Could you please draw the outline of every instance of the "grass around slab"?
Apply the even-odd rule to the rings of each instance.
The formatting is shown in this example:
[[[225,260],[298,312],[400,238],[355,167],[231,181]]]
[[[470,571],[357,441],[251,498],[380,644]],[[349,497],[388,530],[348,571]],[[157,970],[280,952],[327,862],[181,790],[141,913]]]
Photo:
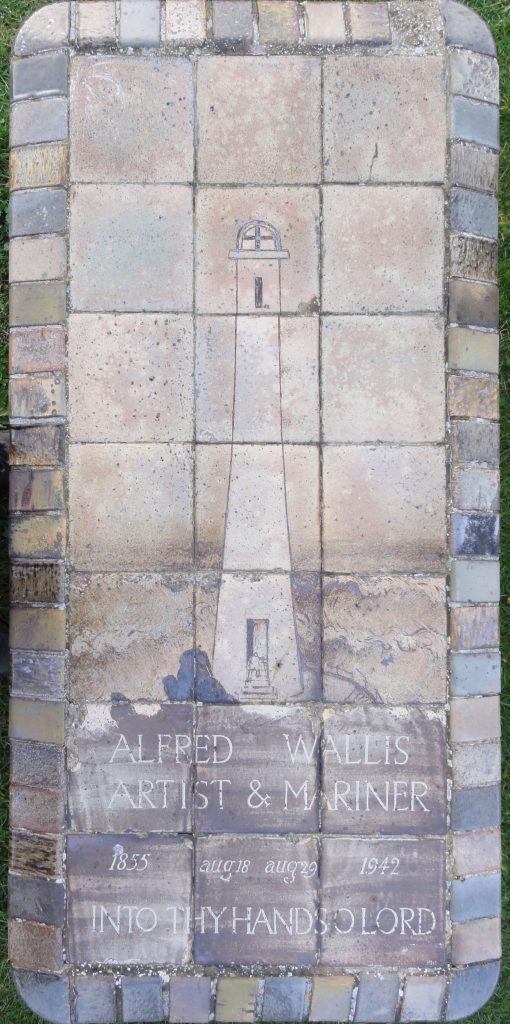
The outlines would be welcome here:
[[[501,72],[502,114],[502,142],[500,216],[500,264],[502,343],[501,369],[502,473],[502,643],[504,670],[502,705],[503,735],[503,793],[504,877],[507,869],[510,847],[509,825],[510,817],[510,554],[510,205],[510,0],[470,0],[470,6],[479,12],[492,28],[498,46]],[[29,14],[45,4],[46,0],[0,0],[0,226],[0,429],[5,428],[7,413],[7,275],[8,133],[9,67],[11,41],[17,28]],[[0,1024],[36,1024],[40,1019],[27,1010],[18,998],[11,984],[7,962],[6,913],[6,892],[8,833],[7,681],[4,682],[1,694],[0,733],[0,886]],[[510,882],[506,878],[503,907],[503,966],[501,982],[497,993],[489,1005],[472,1019],[473,1024],[510,1024]],[[7,622],[7,594],[5,582],[7,578],[6,510],[3,506],[0,510],[0,622]]]

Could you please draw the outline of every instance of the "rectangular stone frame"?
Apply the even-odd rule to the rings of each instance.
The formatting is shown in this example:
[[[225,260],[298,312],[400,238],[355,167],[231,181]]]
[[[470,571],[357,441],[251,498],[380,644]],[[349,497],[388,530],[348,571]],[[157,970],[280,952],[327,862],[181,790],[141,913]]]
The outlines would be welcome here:
[[[470,8],[452,0],[391,0],[387,3],[272,2],[224,4],[202,0],[75,0],[50,4],[31,15],[16,35],[12,67],[11,238],[11,446],[12,672],[11,867],[9,879],[9,951],[17,990],[31,1010],[55,1024],[118,1021],[279,1021],[453,1021],[474,1013],[489,999],[497,984],[500,957],[499,740],[498,564],[497,289],[497,238],[498,98],[496,50],[488,27]],[[445,299],[449,309],[447,353],[450,448],[450,728],[449,965],[444,971],[381,971],[257,978],[212,969],[168,978],[105,969],[99,974],[79,973],[65,963],[65,762],[64,729],[66,702],[66,411],[65,346],[67,303],[68,64],[71,51],[138,48],[187,52],[331,52],[361,47],[429,52],[447,49],[450,131],[447,194],[449,213]],[[36,129],[26,135],[23,111],[32,103],[42,103]],[[26,282],[21,269],[25,247],[41,278]]]

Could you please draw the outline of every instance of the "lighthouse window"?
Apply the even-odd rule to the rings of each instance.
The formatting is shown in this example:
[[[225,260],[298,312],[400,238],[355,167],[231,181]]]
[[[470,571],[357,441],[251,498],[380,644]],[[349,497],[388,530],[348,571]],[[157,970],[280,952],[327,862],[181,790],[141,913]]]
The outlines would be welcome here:
[[[238,250],[250,251],[272,250],[277,251],[281,251],[281,240],[279,232],[268,222],[258,221],[250,221],[242,227],[239,233],[237,246]]]

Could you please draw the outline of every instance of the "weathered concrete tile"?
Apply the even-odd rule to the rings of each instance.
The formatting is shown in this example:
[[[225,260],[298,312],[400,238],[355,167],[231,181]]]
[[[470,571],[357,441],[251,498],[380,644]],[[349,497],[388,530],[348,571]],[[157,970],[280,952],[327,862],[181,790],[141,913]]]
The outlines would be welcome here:
[[[452,950],[452,964],[471,964],[486,960],[499,960],[502,954],[501,937],[501,922],[499,917],[494,917],[453,925]]]
[[[324,566],[326,571],[368,572],[389,569],[396,571],[439,571],[443,568],[445,551],[445,474],[444,453],[439,448],[414,446],[407,448],[403,447],[355,448],[347,446],[327,446],[323,453],[324,476]],[[351,513],[347,518],[339,511],[349,506]]]
[[[259,987],[259,978],[237,978],[219,977],[217,986],[215,1012],[215,1021],[220,1022],[229,1022],[234,1020],[243,1024],[251,1024],[255,1019],[257,998]]]
[[[444,25],[441,12],[434,0],[423,0],[417,5],[414,0],[389,0],[388,8],[390,13],[392,37],[392,43],[395,48],[416,48],[423,52],[436,52],[442,50],[444,43]]]
[[[453,746],[453,778],[455,786],[461,788],[473,787],[481,784],[492,785],[499,783],[501,776],[501,753],[499,741],[465,744],[457,744]]]
[[[476,513],[465,513],[455,512],[451,518],[451,549],[453,554],[464,556],[496,558],[499,553],[500,521],[499,516],[495,515]]]
[[[325,579],[323,586],[323,683],[325,700],[343,703],[361,703],[369,701],[399,704],[409,702],[439,703],[445,699],[446,685],[446,632],[445,587],[443,580],[408,577],[342,577]]]
[[[487,605],[475,607],[459,607],[451,609],[451,627],[452,643],[454,650],[464,650],[490,648],[497,648],[499,643],[499,610],[498,606]]]
[[[65,651],[65,613],[62,609],[46,608],[33,609],[23,608],[18,608],[11,611],[10,628],[10,641],[11,647],[21,650],[44,651]]]
[[[453,188],[451,195],[451,219],[453,230],[491,239],[498,239],[498,205],[495,197],[478,193],[467,189]]]
[[[11,670],[11,690],[13,695],[30,697],[56,699],[64,698],[65,663],[63,654],[45,654],[41,652],[36,654],[26,654],[19,652],[13,652]]]
[[[499,336],[494,333],[487,333],[462,327],[450,327],[448,337],[448,359],[451,369],[461,369],[497,373],[499,366]]]
[[[488,964],[464,968],[459,971],[453,971],[450,982],[446,1017],[447,1021],[461,1020],[482,1008],[491,997],[497,985],[500,972],[500,963]]]
[[[474,417],[499,420],[499,386],[497,381],[485,378],[469,377],[450,375],[448,382],[448,407],[450,416],[463,417]]]
[[[255,216],[260,215],[277,229],[281,236],[282,246],[293,254],[282,269],[281,284],[281,308],[283,312],[303,314],[317,312],[319,289],[318,261],[319,198],[317,189],[303,187],[270,189],[256,188],[216,189],[200,188],[197,199],[197,308],[199,313],[236,313],[236,264],[241,261],[227,258],[235,243],[238,231]]]
[[[198,709],[197,727],[200,743],[196,758],[195,821],[198,831],[209,833],[315,832],[318,827],[318,771],[319,727],[306,709],[298,708],[247,707],[240,708],[207,706]],[[216,738],[215,755],[211,755],[207,740],[212,735]]]
[[[57,793],[19,785],[11,785],[10,800],[10,816],[11,828],[15,828],[50,834],[62,833],[65,823],[65,812],[63,788]]]
[[[491,104],[481,102],[461,96],[455,96],[452,103],[450,124],[451,134],[454,139],[471,142],[497,150],[499,149],[499,108]]]
[[[73,831],[89,829],[105,832],[121,831],[129,821],[129,828],[138,831],[184,832],[190,830],[190,762],[192,754],[192,709],[190,705],[133,704],[119,701],[110,704],[88,704],[76,707],[73,713],[72,733],[68,745],[70,819]]]
[[[458,790],[453,790],[452,799],[452,829],[459,831],[467,831],[488,828],[499,827],[501,820],[501,790],[499,785],[468,787]]]
[[[62,867],[63,841],[60,837],[50,836],[39,836],[15,832],[11,834],[9,863],[11,870],[20,872],[24,877],[47,878],[62,877]]]
[[[444,6],[445,27],[446,31],[445,40],[447,45],[457,46],[478,52],[496,56],[496,49],[491,32],[487,24],[476,12],[460,3],[447,0]]]
[[[481,511],[499,511],[499,474],[497,470],[456,466],[453,470],[451,478],[452,496],[453,503],[457,508]]]
[[[190,315],[174,317],[140,314],[106,315],[75,314],[69,318],[68,356],[69,360],[69,428],[71,441],[162,441],[193,441],[193,325]]]
[[[62,926],[64,922],[65,910],[65,886],[63,882],[52,881],[45,879],[35,879],[16,874],[11,871],[8,878],[8,891],[9,911],[10,917],[21,918],[50,925]]]
[[[100,962],[130,964],[174,963],[183,965],[188,959],[188,937],[186,917],[190,905],[192,844],[190,839],[155,836],[138,837],[123,835],[69,837],[67,845],[68,897],[68,938],[70,958],[76,963]],[[134,897],[137,905],[133,910],[134,928],[125,903]],[[128,872],[128,868],[137,873],[136,886]]]
[[[377,187],[355,190],[347,186],[329,186],[324,187],[323,293],[322,303],[324,311],[349,313],[433,311],[442,309],[443,237],[443,198],[440,190],[432,187],[401,188]]]
[[[348,15],[350,19],[352,38],[354,44],[361,44],[382,45],[391,43],[391,35],[388,4],[384,2],[367,4],[358,2],[349,2],[348,7]]]
[[[330,709],[326,710],[322,756],[324,801],[322,819],[323,831],[335,833],[349,832],[357,836],[377,832],[384,835],[403,832],[414,835],[424,831],[438,833],[445,831],[445,773],[446,757],[444,723],[439,714],[423,709],[372,708]]]
[[[112,55],[102,58],[100,75],[96,57],[78,56],[73,59],[71,81],[73,100],[71,107],[71,177],[73,181],[126,183],[185,182],[193,179],[193,87],[191,62],[180,58],[125,56]],[[111,132],[112,117],[117,129]],[[152,100],[147,104],[147,94]]]
[[[463,879],[452,881],[451,917],[454,922],[463,922],[483,918],[497,917],[501,912],[501,873],[472,875]]]
[[[13,558],[28,558],[33,557],[51,559],[58,559],[64,557],[65,553],[66,533],[66,519],[60,516],[35,515],[31,516],[25,516],[11,520],[10,539],[10,553]]]
[[[446,978],[441,976],[411,976],[407,978],[401,1015],[401,1022],[419,1022],[425,1018],[429,1021],[440,1021],[447,985]]]
[[[23,281],[38,281],[53,280],[65,277],[67,265],[67,249],[65,239],[57,235],[11,238],[9,249],[9,278],[10,282]]]
[[[449,305],[449,313],[450,321],[463,325],[469,325],[483,327],[489,329],[497,329],[499,322],[499,291],[496,285],[455,279],[450,282]]]
[[[64,506],[64,482],[62,470],[28,469],[13,467],[10,474],[10,490],[9,507],[11,511],[38,511],[61,510]]]
[[[12,739],[32,740],[45,743],[64,744],[64,705],[58,702],[27,700],[13,697],[10,703],[9,726],[9,734]],[[13,612],[19,615],[22,610],[18,609]]]
[[[23,418],[34,417],[39,418],[61,416],[65,415],[66,400],[65,383],[62,378],[54,376],[45,378],[15,378],[10,381],[9,390],[9,409],[11,418]]]
[[[490,653],[482,652],[477,654],[471,653],[452,653],[450,664],[451,690],[453,696],[474,696],[500,692],[501,686],[501,657],[499,653]]]
[[[300,36],[299,7],[296,0],[258,0],[259,38],[262,45],[267,44],[285,44],[290,45],[298,42]]]
[[[58,790],[63,786],[65,765],[63,748],[51,743],[13,740],[11,742],[11,760],[10,769],[12,782],[20,785],[36,787],[46,790]],[[57,712],[61,705],[50,705],[57,708]]]
[[[166,41],[172,44],[191,43],[202,43],[206,37],[206,29],[205,6],[203,0],[166,0]]]
[[[481,831],[462,834],[454,834],[452,850],[455,874],[462,876],[500,870],[502,861],[501,844],[501,834],[499,829],[491,831]]]
[[[263,1015],[264,1019],[279,1022],[298,1022],[304,1020],[307,1007],[308,983],[306,978],[294,977],[272,977],[266,979],[264,984]]]
[[[312,984],[312,990],[310,1010],[308,1019],[312,1022],[332,1022],[345,1021],[349,1019],[354,982],[354,978],[349,976],[338,976],[336,977],[314,977]]]
[[[160,23],[161,7],[159,0],[121,0],[120,5],[119,40],[121,47],[151,47],[159,45],[161,36],[161,27]]]
[[[375,963],[382,966],[442,966],[445,960],[443,896],[445,868],[445,850],[443,841],[422,839],[418,841],[333,839],[325,838],[323,842],[321,866],[321,904],[326,929],[321,941],[321,965],[337,966],[340,955],[346,967]],[[407,922],[397,921],[398,913],[395,908],[399,900],[404,902],[409,914]],[[367,870],[368,860],[377,866],[373,873]],[[362,921],[361,906],[365,906],[365,915]],[[383,863],[389,866],[387,875]]]
[[[496,423],[472,420],[453,422],[451,427],[452,445],[452,454],[454,462],[481,462],[491,466],[497,466],[499,462],[499,425]]]
[[[9,370],[10,374],[44,372],[64,370],[65,338],[65,330],[59,326],[37,327],[13,328],[9,333]]]
[[[45,283],[33,282],[11,285],[9,291],[10,300],[9,321],[12,326],[48,324],[56,324],[64,320],[66,315],[66,282],[56,282],[50,281]]]
[[[211,1012],[211,979],[207,977],[175,977],[170,979],[170,1013],[169,1020],[174,1024],[209,1024]]]
[[[88,1024],[92,1021],[96,1024],[113,1024],[117,1021],[116,1002],[115,977],[87,976],[76,976],[73,980],[76,1002],[76,1016],[77,1024]]]
[[[36,97],[67,94],[68,62],[68,55],[66,51],[61,52],[41,54],[23,60],[13,61],[11,68],[11,95],[13,100],[19,100]]]
[[[142,1022],[146,1024],[150,1022],[160,1022],[164,1015],[162,981],[160,977],[122,977],[122,1010],[124,1023]]]
[[[343,3],[331,0],[326,6],[321,0],[306,0],[304,7],[306,40],[307,44],[316,45],[345,44],[346,40],[346,33]]]
[[[197,866],[195,908],[195,961],[204,964],[232,964],[243,963],[280,964],[283,960],[286,964],[303,966],[315,964],[318,936],[310,928],[297,947],[291,936],[297,934],[298,927],[295,907],[299,906],[304,919],[313,921],[317,912],[318,884],[318,848],[316,840],[281,837],[223,836],[199,838],[196,844]],[[282,1017],[276,1006],[269,1011],[265,1003],[263,1012],[266,1019],[287,1021],[301,1018],[293,1015]],[[237,867],[223,877],[230,877],[227,896],[221,872],[225,858]],[[215,924],[211,908],[226,903],[226,911]],[[267,923],[263,935],[255,925],[257,918],[274,922],[268,935]],[[290,924],[291,932],[280,926],[277,912]],[[295,869],[295,860],[304,862],[300,869]],[[247,877],[249,881],[249,906],[247,906]]]
[[[356,1002],[355,1021],[386,1022],[395,1018],[400,984],[399,977],[393,974],[385,975],[379,971],[373,975],[365,974],[360,977],[358,994]]]
[[[25,147],[10,150],[10,190],[37,188],[44,186],[60,186],[66,184],[67,176],[67,146],[56,144]]]
[[[40,100],[22,101],[13,104],[11,108],[10,131],[10,144],[14,147],[37,143],[47,143],[67,140],[68,134],[68,105],[67,98],[58,96],[51,96]]]
[[[452,276],[468,279],[496,283],[498,275],[498,243],[483,239],[455,234],[450,236],[450,263]]]
[[[450,719],[451,738],[453,743],[480,741],[497,738],[501,736],[500,711],[499,696],[480,697],[455,699],[451,700]]]
[[[44,972],[59,972],[64,966],[63,951],[62,930],[54,927],[27,921],[19,921],[12,918],[9,920],[8,939],[8,954],[10,962],[14,967]]]
[[[213,7],[213,30],[215,40],[219,42],[238,41],[251,42],[253,35],[253,20],[252,5],[250,0],[214,0]]]
[[[64,601],[64,565],[43,564],[39,565],[26,565],[12,564],[11,571],[10,591],[12,604],[33,603],[58,603]]]
[[[444,179],[446,142],[445,102],[442,57],[393,56],[383,60],[367,60],[360,66],[359,56],[328,56],[325,61],[325,104],[324,155],[326,180],[345,182],[386,182],[403,181],[440,182]],[[423,134],[416,135],[417,120],[423,128]]]
[[[70,556],[73,567],[83,570],[187,568],[192,562],[192,463],[190,446],[181,445],[144,445],[143,450],[135,445],[114,444],[104,445],[91,444],[83,446],[72,445],[69,454],[70,476]],[[169,495],[174,496],[169,509]],[[140,531],[140,521],[145,524]]]
[[[167,677],[178,672],[180,656],[193,649],[193,583],[184,576],[136,574],[102,574],[92,575],[74,574],[71,580],[70,599],[70,692],[73,700],[109,700],[116,693],[129,700],[144,699],[164,700]],[[192,698],[193,677],[191,673],[188,692],[181,699]]]
[[[10,236],[42,234],[65,231],[67,222],[67,195],[65,189],[53,188],[38,189],[19,192],[14,192],[10,201]]]
[[[70,17],[69,6],[68,2],[59,2],[51,6],[47,5],[41,9],[32,13],[30,17],[25,20],[15,37],[13,51],[16,56],[24,56],[44,50],[56,49],[67,44],[69,37]]]
[[[78,40],[81,45],[91,45],[111,44],[115,43],[116,17],[114,0],[94,0],[94,3],[86,2],[79,2],[77,27],[78,35]]]
[[[297,184],[319,182],[321,175],[320,162],[321,74],[319,57],[273,56],[261,62],[259,57],[235,56],[221,57],[215,56],[201,60],[198,71],[198,175],[201,182]],[[250,92],[258,96],[257,105],[245,104],[245,96]]]
[[[14,466],[46,466],[57,465],[61,460],[63,452],[63,439],[62,428],[57,425],[40,425],[33,427],[20,427],[11,429],[10,464]]]
[[[444,326],[439,319],[428,317],[328,317],[322,325],[322,420],[324,441],[337,443],[375,441],[398,442],[441,441],[444,437]],[[359,369],[353,380],[352,367],[355,363]],[[384,362],[378,358],[382,349],[385,353]]]
[[[452,600],[460,602],[485,602],[500,601],[500,576],[499,563],[494,561],[480,560],[454,560],[451,571],[450,594]]]
[[[499,161],[497,153],[490,153],[472,145],[453,142],[451,148],[451,179],[453,184],[464,186],[468,188],[478,188],[493,192],[497,190],[498,184],[498,173]]]
[[[71,195],[70,261],[71,269],[71,304],[76,311],[190,310],[192,298],[191,188],[181,185],[136,185],[75,185]],[[151,238],[151,247],[146,244],[147,236]]]

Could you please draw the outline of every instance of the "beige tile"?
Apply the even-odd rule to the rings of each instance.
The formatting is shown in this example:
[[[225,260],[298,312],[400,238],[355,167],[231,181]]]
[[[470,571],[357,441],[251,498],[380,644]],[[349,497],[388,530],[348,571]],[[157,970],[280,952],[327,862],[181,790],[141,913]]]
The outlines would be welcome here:
[[[63,375],[41,378],[12,378],[9,387],[9,406],[10,416],[14,418],[44,417],[57,417],[65,415],[66,400],[65,391],[65,383]]]
[[[495,420],[499,419],[499,386],[497,380],[480,377],[466,377],[455,375],[449,375],[448,384],[448,406],[450,415],[456,417],[477,417]]]
[[[53,280],[65,277],[67,265],[67,248],[65,239],[60,236],[29,236],[11,239],[9,247],[9,278],[10,282],[21,281]]]
[[[113,44],[115,40],[116,19],[115,4],[112,0],[96,0],[92,3],[88,0],[82,1],[78,9],[78,36],[80,44],[101,44],[108,43]]]
[[[192,307],[192,193],[189,187],[181,185],[76,185],[71,195],[70,252],[71,284],[71,303],[75,311],[135,311],[140,310],[187,311]]]
[[[65,554],[66,532],[66,519],[60,516],[32,515],[14,519],[11,524],[11,534],[10,545],[11,555],[20,558],[62,558]]]
[[[206,39],[206,21],[204,0],[166,0],[166,40],[172,45],[193,42],[199,43]]]
[[[499,738],[501,734],[500,709],[500,701],[498,696],[488,696],[486,697],[453,699],[451,703],[450,722],[450,733],[453,743],[479,741]]]
[[[492,831],[477,831],[453,835],[453,855],[456,875],[468,875],[499,870],[501,866],[501,834],[499,830]]]
[[[68,146],[63,144],[56,144],[52,145],[33,145],[11,150],[10,159],[10,189],[35,188],[45,186],[54,186],[65,185],[67,178],[67,168]]]
[[[9,373],[22,373],[43,372],[64,369],[65,332],[63,327],[53,326],[51,327],[36,327],[14,328],[9,332]]]
[[[346,317],[325,318],[322,329],[323,431],[327,442],[364,442],[375,441],[398,442],[441,441],[445,433],[445,385],[444,324],[438,317]]]
[[[205,57],[200,61],[198,75],[198,173],[200,182],[222,183],[285,184],[311,183],[320,181],[321,144],[320,139],[321,77],[320,58],[301,56],[281,57],[219,56]]]
[[[391,42],[391,35],[388,6],[387,2],[350,2],[348,7],[352,36],[354,44],[365,43],[379,45]]]
[[[499,960],[502,954],[501,937],[501,922],[499,918],[485,918],[479,920],[453,925],[452,960],[454,964],[469,964],[487,960]]]
[[[130,700],[165,700],[164,678],[171,673],[177,674],[180,656],[193,647],[193,584],[187,577],[178,575],[116,574],[74,575],[71,580],[70,599],[70,695],[72,700],[112,700],[115,692]]]
[[[442,189],[431,187],[402,188],[378,187],[356,188],[330,185],[324,188],[324,231],[323,310],[330,312],[413,312],[440,311],[443,305],[444,214]]]
[[[40,701],[11,698],[9,709],[9,737],[25,740],[32,740],[47,743],[64,744],[64,704],[52,701]]]
[[[191,62],[182,58],[146,56],[143,60],[136,56],[104,55],[99,58],[92,56],[77,56],[72,59],[71,82],[72,95],[71,112],[71,180],[89,182],[185,182],[193,179],[193,91]]]
[[[10,646],[15,649],[33,651],[65,651],[66,638],[65,633],[65,613],[62,609],[48,608],[12,608],[10,618]]]
[[[324,450],[324,569],[330,571],[439,571],[444,567],[446,544],[445,455],[443,449],[429,446],[385,447],[328,446]]]
[[[241,275],[250,263],[247,272],[253,277],[267,273],[267,260],[236,260],[229,258],[230,251],[235,249],[238,231],[253,218],[268,221],[281,235],[282,247],[290,252],[289,258],[281,261],[281,294],[283,311],[303,314],[316,311],[318,307],[319,281],[319,254],[318,250],[319,206],[318,190],[313,188],[286,188],[270,189],[256,188],[222,189],[203,188],[199,190],[197,202],[197,308],[200,313],[234,313],[236,309],[236,274],[242,262]]]
[[[69,387],[70,436],[73,441],[193,441],[193,329],[191,317],[184,315],[176,317],[141,314],[107,315],[76,314],[69,318]]]
[[[446,154],[446,98],[443,58],[434,56],[409,56],[380,59],[341,55],[327,57],[325,61],[324,142],[325,177],[327,181],[354,182],[443,182]]]
[[[347,576],[325,579],[323,599],[323,665],[325,700],[346,703],[362,703],[368,700],[390,704],[413,703],[440,703],[446,698],[447,657],[446,587],[444,579],[406,576],[392,577]]]
[[[69,456],[70,490],[70,556],[73,567],[84,570],[125,569],[182,569],[190,566],[192,557],[192,460],[189,446],[112,444],[108,445],[89,444],[81,446],[71,445]]]
[[[284,44],[289,45],[296,44],[299,40],[300,33],[299,14],[299,6],[296,0],[259,0],[258,4],[259,26],[259,36],[261,44]]]

